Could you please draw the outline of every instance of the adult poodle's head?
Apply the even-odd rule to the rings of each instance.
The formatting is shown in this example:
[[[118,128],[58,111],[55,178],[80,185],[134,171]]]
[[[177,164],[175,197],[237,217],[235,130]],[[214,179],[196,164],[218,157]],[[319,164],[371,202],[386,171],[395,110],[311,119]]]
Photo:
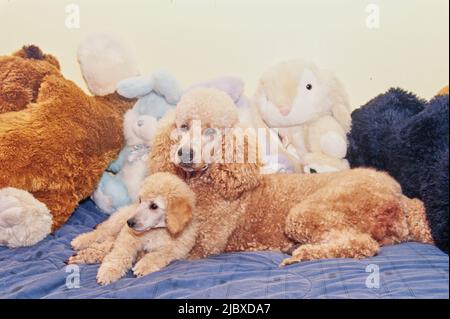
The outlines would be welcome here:
[[[166,171],[177,174],[185,179],[198,178],[209,191],[216,191],[227,199],[236,199],[244,192],[258,186],[260,161],[257,148],[256,133],[251,130],[239,126],[237,108],[229,96],[224,92],[214,89],[199,88],[188,92],[181,99],[174,112],[166,117],[153,142],[153,148],[150,160],[150,168],[151,172]]]

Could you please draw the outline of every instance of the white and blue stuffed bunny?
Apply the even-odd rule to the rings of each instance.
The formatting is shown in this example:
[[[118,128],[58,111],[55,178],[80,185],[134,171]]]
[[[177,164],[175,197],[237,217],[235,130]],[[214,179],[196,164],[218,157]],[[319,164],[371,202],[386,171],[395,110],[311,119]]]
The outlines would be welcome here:
[[[112,214],[119,208],[130,204],[136,200],[141,183],[149,174],[146,162],[151,149],[150,142],[156,131],[157,122],[170,110],[174,108],[181,96],[182,90],[174,77],[165,71],[159,71],[150,76],[133,77],[122,81],[118,84],[117,91],[120,95],[129,98],[138,98],[136,104],[124,115],[124,127],[125,145],[116,160],[112,162],[102,177],[92,197],[97,206],[106,213]]]

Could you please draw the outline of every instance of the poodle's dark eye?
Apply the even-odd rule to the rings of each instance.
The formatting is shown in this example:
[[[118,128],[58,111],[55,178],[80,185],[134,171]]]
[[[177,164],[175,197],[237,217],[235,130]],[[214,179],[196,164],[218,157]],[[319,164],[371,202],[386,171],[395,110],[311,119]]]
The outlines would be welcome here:
[[[307,84],[306,87],[307,90],[311,90],[312,88],[312,84]]]
[[[310,173],[312,174],[316,174],[317,172],[317,170],[312,168],[310,168]]]
[[[189,129],[189,125],[185,123],[186,124],[182,124],[180,127],[182,131],[188,131]]]
[[[142,200],[139,196],[138,201],[138,203],[141,204],[142,202]]]
[[[206,130],[205,128],[204,135],[209,136],[214,136],[216,134],[216,130],[213,128],[207,128]]]
[[[149,207],[151,210],[155,210],[158,209],[158,205],[154,203],[151,203]]]

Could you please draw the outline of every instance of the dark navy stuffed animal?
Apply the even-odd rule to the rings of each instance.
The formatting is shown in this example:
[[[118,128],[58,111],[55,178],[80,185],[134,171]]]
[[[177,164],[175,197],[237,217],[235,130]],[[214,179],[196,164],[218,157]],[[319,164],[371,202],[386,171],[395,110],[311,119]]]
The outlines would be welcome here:
[[[372,167],[389,172],[401,185],[404,193],[409,197],[418,198],[424,201],[433,236],[437,246],[448,253],[449,213],[449,173],[448,169],[449,155],[449,95],[437,96],[428,102],[400,89],[391,89],[386,93],[378,96],[352,113],[352,127],[348,135],[349,144],[347,154],[347,159],[352,167]]]

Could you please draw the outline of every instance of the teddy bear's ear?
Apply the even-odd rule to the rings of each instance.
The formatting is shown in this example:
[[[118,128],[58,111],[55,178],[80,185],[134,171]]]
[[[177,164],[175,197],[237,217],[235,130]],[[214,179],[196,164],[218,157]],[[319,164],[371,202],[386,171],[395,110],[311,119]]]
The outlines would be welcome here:
[[[51,64],[59,70],[60,70],[60,65],[58,60],[53,56],[49,54],[44,54],[41,49],[37,46],[33,45],[28,45],[21,47],[23,48],[12,55],[20,57],[26,59],[43,60],[50,64]]]
[[[157,93],[161,95],[166,99],[168,103],[173,105],[177,104],[181,97],[182,93],[181,87],[174,76],[168,72],[163,70],[159,70],[153,74],[154,84],[154,89]]]
[[[136,76],[138,77],[133,77],[120,81],[117,86],[117,92],[122,96],[128,98],[139,98],[144,96],[148,94],[154,90],[154,82],[153,77],[149,76]]]
[[[118,82],[122,80],[139,74],[136,64],[130,53],[117,41],[108,35],[100,34],[88,36],[79,46],[77,54],[83,76],[91,93],[97,96],[104,96],[115,92]]]

